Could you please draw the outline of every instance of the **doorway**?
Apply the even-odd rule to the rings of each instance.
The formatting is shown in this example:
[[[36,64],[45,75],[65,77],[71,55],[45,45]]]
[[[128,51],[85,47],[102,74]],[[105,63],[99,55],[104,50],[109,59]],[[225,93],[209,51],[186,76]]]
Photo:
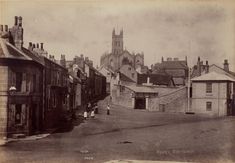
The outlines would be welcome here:
[[[31,123],[32,125],[31,130],[32,134],[34,134],[38,132],[39,130],[39,125],[38,124],[39,120],[38,109],[38,105],[36,104],[32,104],[31,107],[32,114],[31,119]]]
[[[135,101],[135,109],[146,109],[146,102],[145,98],[136,98]]]

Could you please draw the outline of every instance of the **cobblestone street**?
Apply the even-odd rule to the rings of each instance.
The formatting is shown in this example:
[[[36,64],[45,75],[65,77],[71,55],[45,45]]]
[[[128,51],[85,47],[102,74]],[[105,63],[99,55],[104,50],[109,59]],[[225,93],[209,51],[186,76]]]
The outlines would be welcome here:
[[[42,139],[13,142],[0,148],[0,154],[1,162],[91,162],[104,162],[114,160],[136,160],[181,161],[219,162],[224,161],[230,162],[235,161],[234,151],[235,151],[234,133],[235,121],[234,117],[229,117],[217,119],[213,119],[191,115],[177,114],[171,113],[166,114],[157,112],[151,112],[139,110],[132,110],[115,106],[111,106],[111,115],[106,115],[106,110],[104,109],[105,103],[101,102],[99,105],[99,114],[93,119],[89,119],[79,124],[78,122],[74,127],[68,128],[67,132],[59,132]]]

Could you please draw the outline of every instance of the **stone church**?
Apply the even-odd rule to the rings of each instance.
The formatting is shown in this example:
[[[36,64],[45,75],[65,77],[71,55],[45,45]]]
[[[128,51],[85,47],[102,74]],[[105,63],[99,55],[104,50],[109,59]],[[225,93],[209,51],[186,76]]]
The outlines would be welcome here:
[[[129,65],[136,69],[142,68],[144,65],[144,54],[142,53],[132,54],[128,51],[123,48],[124,43],[123,42],[123,30],[121,30],[119,34],[117,34],[115,33],[115,29],[113,29],[112,36],[112,49],[111,53],[102,55],[101,58],[100,63],[100,67],[106,67],[114,71],[118,71],[123,65]]]

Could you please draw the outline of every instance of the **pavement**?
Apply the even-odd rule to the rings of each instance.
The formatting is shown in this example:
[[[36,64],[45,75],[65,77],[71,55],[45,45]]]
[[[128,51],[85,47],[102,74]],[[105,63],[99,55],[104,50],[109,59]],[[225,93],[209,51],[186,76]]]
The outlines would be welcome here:
[[[12,142],[4,146],[0,147],[0,162],[15,162],[19,163],[24,162],[34,163],[43,162],[70,162],[74,163],[101,162],[113,163],[120,162],[127,163],[138,162],[213,162],[235,162],[235,117],[215,118],[211,118],[200,116],[175,113],[167,113],[151,112],[144,110],[135,110],[113,105],[111,105],[110,115],[106,115],[106,108],[107,102],[104,100],[99,103],[99,112],[94,119],[90,118],[84,121],[81,118],[70,126],[53,134],[49,135],[42,139]]]

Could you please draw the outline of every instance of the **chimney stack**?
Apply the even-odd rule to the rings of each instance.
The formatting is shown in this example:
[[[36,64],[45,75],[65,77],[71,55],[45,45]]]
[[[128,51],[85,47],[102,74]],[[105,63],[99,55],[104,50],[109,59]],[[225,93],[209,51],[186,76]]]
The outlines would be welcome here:
[[[209,68],[208,61],[206,59],[205,72],[206,73],[210,72],[209,71]]]
[[[33,48],[32,42],[29,42],[29,45],[28,50],[32,50]]]
[[[225,59],[224,62],[224,70],[227,72],[229,72],[229,64],[227,59]]]
[[[21,28],[22,25],[22,17],[20,15],[18,18],[18,23]]]
[[[41,43],[41,50],[44,50],[43,45],[43,43]]]
[[[3,25],[0,25],[0,31],[3,32]]]
[[[63,55],[61,54],[60,64],[64,67],[66,67],[66,62],[65,55]]]
[[[8,25],[5,25],[5,32],[8,32]]]
[[[201,76],[201,68],[200,57],[198,57],[197,67],[198,75],[199,76]]]
[[[15,16],[15,26],[19,25],[18,24],[18,18],[19,17]]]

